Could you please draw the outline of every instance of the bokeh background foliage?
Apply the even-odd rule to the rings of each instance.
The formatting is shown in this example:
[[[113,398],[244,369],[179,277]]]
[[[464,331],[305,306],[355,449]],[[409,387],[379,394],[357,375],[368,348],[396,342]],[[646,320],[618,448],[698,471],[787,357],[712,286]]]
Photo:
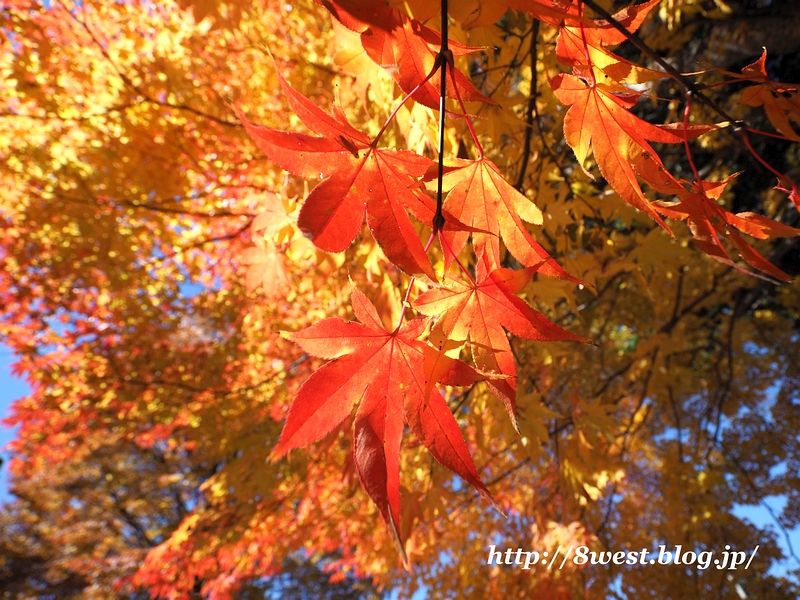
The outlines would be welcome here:
[[[484,150],[544,213],[544,224],[530,230],[563,267],[588,285],[536,277],[522,296],[556,322],[594,344],[511,342],[518,367],[520,435],[484,385],[446,391],[482,476],[510,517],[503,520],[407,435],[402,451],[403,523],[413,574],[403,572],[385,526],[355,476],[348,426],[280,462],[267,461],[297,388],[320,364],[281,336],[332,316],[351,319],[349,278],[375,302],[387,322],[396,319],[407,278],[387,261],[367,231],[342,255],[319,252],[297,229],[297,210],[312,183],[288,175],[257,150],[233,112],[234,101],[254,122],[284,130],[303,130],[280,94],[276,71],[326,110],[336,101],[359,128],[374,135],[402,96],[389,74],[366,58],[356,36],[311,2],[46,2],[5,0],[0,11],[0,223],[0,330],[32,392],[14,403],[9,423],[19,426],[9,466],[12,499],[0,509],[0,596],[12,598],[215,598],[288,597],[369,598],[424,590],[435,598],[740,598],[797,598],[798,563],[777,540],[800,523],[800,334],[800,290],[796,281],[779,285],[712,260],[692,246],[689,228],[673,221],[674,239],[581,169],[563,138],[563,108],[547,83],[560,71],[554,49],[557,29],[497,3],[453,0],[451,38],[484,49],[457,62],[498,106],[471,105]],[[736,73],[768,49],[768,74],[777,81],[800,81],[800,7],[790,0],[661,0],[638,32],[647,44],[685,73],[715,66]],[[488,545],[539,550],[584,543],[599,551],[651,549],[663,543],[697,550],[761,548],[750,570],[732,573],[683,567],[522,570],[485,565]],[[752,154],[724,129],[691,143],[702,177],[719,180],[743,170],[719,201],[733,212],[753,211],[797,228],[797,211]],[[413,101],[399,112],[384,141],[435,158],[437,113]],[[654,123],[681,120],[683,91],[668,80],[652,84],[635,113]],[[753,137],[755,151],[795,181],[800,177],[798,144],[769,137]],[[744,82],[712,89],[724,109],[758,128],[773,131],[763,110],[741,104]],[[800,243],[794,238],[751,243],[791,277],[800,273]],[[736,505],[760,506],[775,497],[785,499],[772,528],[759,528],[734,515]],[[464,120],[450,120],[446,134],[448,156],[471,156]],[[691,171],[682,147],[657,148],[669,171],[685,177]],[[439,28],[428,2],[394,2]],[[639,64],[652,66],[636,46],[624,43],[615,52]],[[695,105],[692,119],[712,124],[719,117]],[[723,77],[711,70],[698,79],[712,85]],[[584,166],[599,175],[591,157]]]

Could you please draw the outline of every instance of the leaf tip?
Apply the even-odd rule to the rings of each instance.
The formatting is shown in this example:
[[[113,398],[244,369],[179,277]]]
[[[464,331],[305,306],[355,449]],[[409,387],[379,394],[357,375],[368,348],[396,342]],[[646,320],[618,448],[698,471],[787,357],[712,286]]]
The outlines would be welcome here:
[[[387,521],[393,542],[400,556],[404,569],[411,574],[411,568],[409,560],[394,520],[394,516],[391,507],[387,502],[387,511],[388,517]]]
[[[270,464],[275,464],[281,460],[287,455],[287,451],[281,447],[279,442],[273,449],[267,457],[266,462]]]
[[[487,490],[483,495],[483,496],[490,504],[495,511],[501,516],[505,519],[508,519],[508,516],[503,510],[498,502]]]

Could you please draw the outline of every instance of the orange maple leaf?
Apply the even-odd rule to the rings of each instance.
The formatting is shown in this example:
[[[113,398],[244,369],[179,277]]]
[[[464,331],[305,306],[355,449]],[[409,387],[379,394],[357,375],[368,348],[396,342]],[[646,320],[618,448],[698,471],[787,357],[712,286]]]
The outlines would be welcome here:
[[[684,141],[683,124],[659,127],[637,117],[628,110],[635,105],[639,95],[619,86],[611,87],[568,74],[559,74],[551,80],[553,90],[559,101],[570,107],[564,119],[564,132],[566,141],[574,151],[579,162],[583,166],[591,148],[600,172],[622,199],[649,216],[666,230],[672,232],[643,193],[631,162],[636,154],[656,154],[648,142],[679,143]],[[693,138],[714,128],[710,126],[690,126],[687,131],[688,137]]]
[[[245,287],[248,294],[263,285],[264,294],[268,297],[277,297],[287,289],[290,283],[286,267],[284,255],[278,251],[274,244],[261,238],[254,238],[255,246],[247,248],[239,255],[239,259],[243,264],[248,266],[245,281]]]
[[[298,227],[309,235],[317,247],[327,251],[340,252],[348,248],[359,232],[366,217],[373,236],[393,263],[408,273],[424,273],[435,280],[436,276],[415,228],[406,211],[410,210],[418,219],[431,221],[435,210],[433,200],[420,190],[418,180],[432,163],[429,159],[408,151],[374,148],[366,135],[352,127],[341,112],[336,111],[331,117],[279,77],[282,87],[294,111],[309,128],[323,137],[281,131],[255,125],[246,120],[239,111],[239,116],[253,140],[277,165],[298,176],[308,178],[325,178],[308,195],[298,217]]]
[[[438,316],[437,328],[449,339],[459,341],[470,340],[470,346],[475,364],[482,371],[504,375],[511,378],[486,381],[487,385],[503,402],[514,426],[518,429],[516,409],[516,367],[514,358],[504,329],[519,337],[540,341],[586,341],[585,339],[561,328],[536,311],[514,294],[521,291],[538,269],[539,265],[519,270],[499,268],[488,272],[483,261],[478,261],[476,273],[478,280],[467,282],[456,280],[450,286],[433,288],[419,296],[413,303],[414,308],[422,314],[430,316]]]
[[[406,17],[401,11],[383,3],[377,3],[370,0],[316,0],[328,9],[341,24],[361,35],[361,42],[368,56],[390,74],[407,95],[413,92],[413,99],[431,108],[438,108],[440,79],[444,68],[428,79],[433,69],[442,42],[440,33],[423,25],[417,20]],[[448,82],[447,97],[496,104],[494,100],[480,93],[460,70],[454,69],[453,82]],[[460,44],[451,40],[448,45],[454,56],[459,56],[480,50]]]
[[[800,126],[800,84],[792,84],[777,82],[770,79],[766,69],[766,48],[759,59],[743,68],[741,74],[720,70],[719,71],[736,79],[752,81],[759,84],[747,88],[742,92],[741,101],[750,106],[763,106],[772,125],[784,136],[794,141],[800,141],[800,135],[792,125],[792,121]]]
[[[741,231],[759,239],[765,239],[800,235],[800,230],[751,212],[746,212],[735,214],[725,209],[716,202],[721,196],[725,188],[738,174],[738,172],[719,182],[704,181],[693,185],[680,185],[678,181],[669,189],[677,188],[678,202],[658,202],[654,204],[656,210],[668,217],[687,221],[692,232],[694,243],[707,254],[717,260],[748,274],[753,275],[731,261],[720,239],[727,239],[738,249],[742,258],[753,267],[782,281],[791,281],[791,277],[770,263],[748,243],[736,230]]]
[[[503,239],[508,250],[521,263],[527,266],[539,265],[539,271],[548,276],[575,281],[544,249],[531,235],[522,221],[538,224],[542,224],[542,214],[539,208],[508,183],[491,160],[484,157],[476,161],[456,159],[450,162],[453,168],[449,168],[443,178],[443,190],[449,190],[444,206],[448,212],[465,225],[473,229],[473,242],[476,255],[485,259],[492,267],[499,267],[501,263],[499,239]],[[442,233],[453,251],[445,251],[446,265],[464,248],[469,231],[446,231]]]
[[[451,385],[468,385],[482,378],[480,374],[461,361],[450,359],[448,367],[443,369],[441,356],[431,360],[437,353],[434,348],[416,339],[425,331],[428,319],[414,319],[391,333],[384,327],[375,308],[363,293],[353,288],[352,303],[358,322],[346,322],[337,318],[326,319],[302,331],[286,335],[311,355],[331,360],[304,382],[291,406],[279,442],[273,451],[273,458],[279,458],[291,450],[319,440],[342,423],[358,404],[354,425],[354,459],[361,482],[387,522],[405,561],[405,555],[399,538],[400,520],[399,454],[404,421],[410,426],[419,440],[440,463],[473,485],[495,508],[499,507],[479,476],[458,425],[440,392],[428,382],[434,374],[439,382]]]

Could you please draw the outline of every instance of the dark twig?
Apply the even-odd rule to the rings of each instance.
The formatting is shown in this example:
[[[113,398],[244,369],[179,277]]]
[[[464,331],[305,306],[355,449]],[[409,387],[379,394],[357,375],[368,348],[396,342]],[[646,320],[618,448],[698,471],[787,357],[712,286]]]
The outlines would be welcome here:
[[[701,103],[711,108],[731,124],[737,121],[715,102],[701,91],[699,87],[667,62],[636,35],[632,33],[607,11],[593,0],[582,0],[583,4],[591,9],[598,15],[607,21],[609,25],[624,35],[633,45],[657,64],[674,80],[690,93]]]
[[[441,30],[441,46],[437,61],[441,64],[440,83],[439,130],[438,153],[437,198],[437,206],[435,215],[433,219],[433,233],[437,233],[444,227],[445,221],[443,214],[443,186],[445,129],[446,107],[446,84],[448,68],[454,64],[452,52],[448,48],[448,5],[447,0],[441,0]]]
[[[525,176],[531,152],[531,144],[533,132],[533,124],[536,113],[536,103],[538,83],[537,82],[537,51],[536,47],[538,39],[539,27],[539,20],[534,20],[531,36],[530,48],[531,74],[530,89],[525,118],[526,128],[520,165],[516,181],[514,187],[522,193]]]

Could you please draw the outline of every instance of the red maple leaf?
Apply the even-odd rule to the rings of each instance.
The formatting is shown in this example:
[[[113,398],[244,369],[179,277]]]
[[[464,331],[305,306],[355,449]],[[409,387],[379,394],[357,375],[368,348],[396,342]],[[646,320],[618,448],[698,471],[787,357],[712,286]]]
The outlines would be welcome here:
[[[679,143],[684,142],[684,124],[656,127],[629,112],[640,96],[621,86],[612,86],[595,83],[592,77],[580,78],[574,75],[559,74],[551,81],[554,93],[561,103],[570,106],[564,120],[564,133],[566,141],[574,151],[579,162],[582,166],[591,147],[600,172],[622,199],[649,216],[666,230],[672,232],[644,194],[642,190],[631,162],[637,153],[652,155],[656,154],[648,142]],[[686,129],[686,135],[691,139],[709,131],[714,127],[689,125]]]
[[[441,34],[402,14],[400,10],[369,0],[316,0],[323,5],[346,27],[361,34],[361,42],[368,56],[376,63],[382,67],[395,79],[402,91],[409,95],[414,89],[413,99],[430,108],[438,108],[441,69],[425,82],[432,70],[441,46]],[[460,70],[454,69],[454,81],[448,81],[447,97],[496,104],[494,100],[480,93]],[[460,44],[451,40],[448,45],[454,56],[459,56],[480,50]]]
[[[721,198],[723,191],[738,174],[738,172],[719,182],[703,181],[692,185],[672,179],[675,183],[669,189],[677,189],[678,202],[658,202],[654,204],[655,208],[665,216],[676,219],[686,220],[692,233],[695,245],[714,259],[749,274],[755,275],[732,262],[721,240],[726,238],[737,248],[742,258],[753,267],[782,281],[790,281],[791,277],[768,261],[758,252],[738,233],[737,229],[759,239],[795,236],[800,234],[800,230],[757,214],[751,212],[733,213],[720,206],[716,201]]]
[[[493,162],[486,158],[473,161],[456,159],[450,163],[456,167],[448,170],[443,179],[443,190],[450,190],[444,204],[448,213],[473,230],[473,242],[476,255],[485,259],[488,264],[496,267],[501,265],[499,238],[503,239],[508,250],[519,262],[527,266],[537,265],[542,273],[549,276],[577,281],[565,272],[533,238],[524,225],[523,220],[533,223],[542,224],[542,212],[530,200],[515,189],[505,180]],[[466,231],[446,232],[442,234],[451,246],[453,253],[445,252],[445,258],[448,264],[454,255],[458,255],[470,234]]]
[[[497,504],[480,478],[458,425],[440,392],[429,381],[431,376],[448,385],[468,385],[480,379],[480,374],[461,361],[450,359],[447,368],[443,368],[442,358],[433,347],[416,339],[425,331],[428,319],[413,319],[392,333],[385,329],[375,308],[363,293],[353,288],[351,301],[358,321],[346,322],[337,318],[326,319],[302,331],[286,335],[311,355],[332,360],[317,371],[301,386],[290,408],[282,434],[273,454],[276,459],[292,450],[319,440],[342,423],[358,404],[354,424],[354,461],[362,484],[389,525],[401,553],[405,557],[399,538],[400,510],[399,454],[404,422],[408,424],[420,441],[440,463],[470,483],[497,509]]]
[[[725,189],[738,174],[733,174],[721,181],[707,181],[691,182],[674,177],[665,167],[657,155],[642,150],[631,154],[632,167],[656,192],[677,198],[675,202],[659,201],[652,203],[653,208],[666,217],[687,221],[696,246],[711,257],[750,275],[760,276],[743,268],[731,260],[722,240],[726,239],[737,248],[742,258],[753,267],[783,281],[791,280],[787,274],[770,263],[740,235],[739,231],[760,239],[800,235],[800,230],[752,212],[732,213],[718,203]]]
[[[311,191],[300,211],[298,225],[303,232],[309,235],[317,247],[330,252],[343,252],[355,239],[366,217],[373,236],[393,263],[408,273],[423,273],[436,280],[435,274],[407,210],[420,220],[429,224],[435,211],[434,201],[419,189],[418,180],[432,163],[429,159],[408,151],[374,148],[365,134],[352,127],[340,111],[335,111],[333,116],[327,114],[307,98],[295,90],[279,75],[280,82],[293,110],[307,126],[321,137],[275,130],[250,123],[239,113],[241,119],[251,137],[262,151],[276,164],[299,177],[325,179]]]
[[[434,288],[420,295],[413,303],[414,308],[424,315],[438,316],[437,328],[450,340],[463,341],[469,339],[475,365],[482,371],[504,375],[511,378],[486,381],[488,386],[503,402],[515,428],[517,428],[516,399],[516,366],[505,330],[517,336],[539,341],[586,340],[556,325],[515,295],[521,291],[538,269],[538,265],[519,270],[498,269],[488,272],[482,260],[477,262],[477,281],[454,281],[451,286]]]

